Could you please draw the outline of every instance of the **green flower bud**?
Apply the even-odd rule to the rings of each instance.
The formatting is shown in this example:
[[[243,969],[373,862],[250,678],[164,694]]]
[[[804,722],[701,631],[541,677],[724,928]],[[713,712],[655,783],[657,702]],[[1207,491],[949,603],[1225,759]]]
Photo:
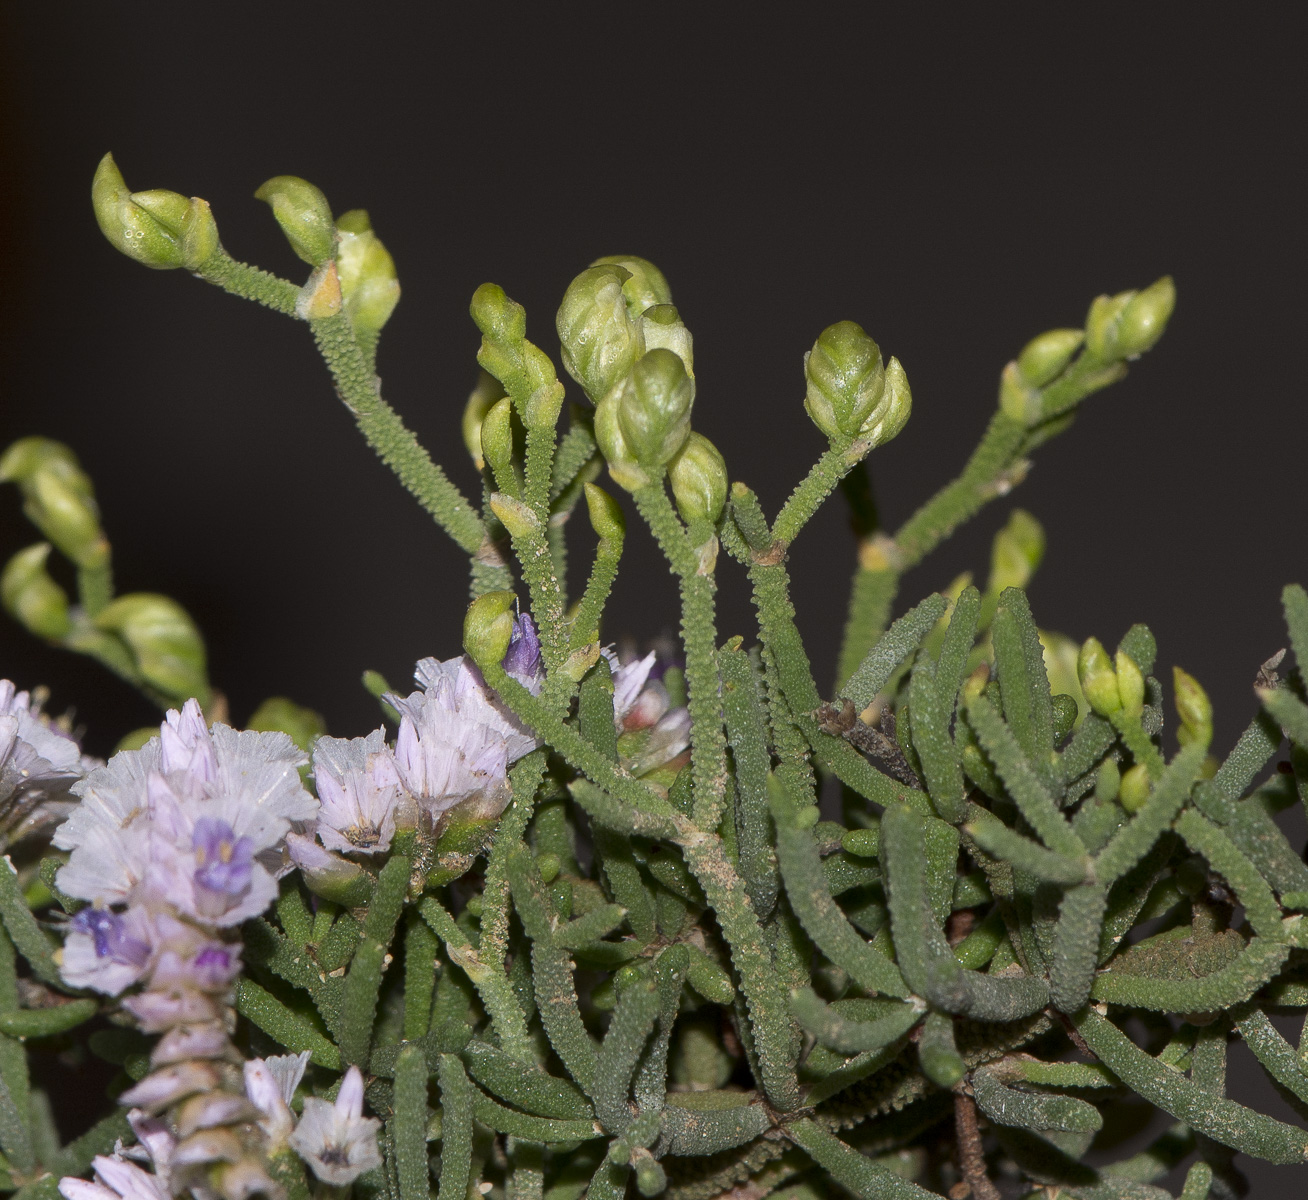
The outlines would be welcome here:
[[[617,266],[628,272],[628,277],[622,286],[629,313],[634,320],[652,306],[670,304],[672,299],[671,291],[664,275],[654,264],[640,257],[619,255],[601,257],[592,263],[590,267]]]
[[[1091,637],[1082,645],[1078,662],[1078,676],[1082,691],[1091,708],[1100,716],[1108,717],[1122,707],[1117,678],[1112,662],[1102,644],[1095,638]]]
[[[822,332],[804,360],[807,384],[805,406],[812,420],[830,438],[855,437],[878,408],[885,390],[885,372],[879,347],[855,322],[844,321],[830,326]]]
[[[548,885],[559,875],[561,868],[561,860],[557,854],[550,852],[544,852],[536,856],[536,862],[542,881]]]
[[[206,668],[206,652],[202,637],[188,613],[170,597],[149,593],[135,593],[116,598],[95,617],[94,625],[101,631],[115,634],[130,648],[143,680],[172,701],[180,702],[194,696],[205,708],[211,697]]]
[[[1133,296],[1122,312],[1117,329],[1117,352],[1119,357],[1133,358],[1152,348],[1162,336],[1175,307],[1176,294],[1174,284],[1170,276],[1165,276]]]
[[[507,650],[513,630],[513,614],[516,603],[515,594],[509,591],[492,591],[477,597],[469,606],[464,620],[463,637],[464,647],[478,666],[498,668]]]
[[[393,258],[373,232],[365,209],[356,209],[343,214],[337,221],[337,264],[345,312],[356,332],[371,335],[377,334],[389,319],[400,298],[400,290]]]
[[[98,509],[91,480],[81,468],[76,456],[67,446],[47,438],[29,437],[14,443],[0,459],[0,482],[15,482],[23,493],[25,514],[60,552],[80,567],[90,569],[103,566],[109,558],[109,545],[100,526]]]
[[[110,153],[106,154],[97,168],[92,185],[93,208],[102,232],[114,247],[139,262],[156,269],[184,268],[195,271],[216,252],[219,245],[217,228],[207,201],[160,189],[131,194]]]
[[[627,491],[634,492],[650,483],[651,477],[636,460],[629,447],[621,428],[618,416],[620,393],[615,389],[596,406],[593,429],[596,441],[606,461],[613,480]]]
[[[881,401],[859,430],[859,438],[870,443],[871,449],[891,441],[904,428],[911,414],[912,398],[906,374],[899,361],[892,356],[885,367],[885,386]]]
[[[1024,347],[1016,361],[1017,368],[1025,382],[1035,388],[1043,388],[1061,374],[1085,340],[1084,331],[1077,329],[1054,329],[1037,336]]]
[[[1096,774],[1096,779],[1094,795],[1099,800],[1105,803],[1113,801],[1119,794],[1121,782],[1121,772],[1119,766],[1113,758],[1106,758],[1101,764]]]
[[[639,325],[646,350],[661,348],[669,349],[681,358],[689,376],[694,379],[693,358],[693,340],[690,332],[682,321],[677,309],[672,304],[661,304],[650,307],[641,315]]]
[[[1173,670],[1175,704],[1180,723],[1177,733],[1178,742],[1184,746],[1196,741],[1206,746],[1211,742],[1213,731],[1213,711],[1211,703],[1205,691],[1196,679],[1177,666]]]
[[[30,632],[37,636],[56,641],[65,637],[70,629],[69,600],[65,591],[46,571],[46,562],[52,546],[43,541],[19,552],[12,557],[0,575],[0,599],[6,611]]]
[[[255,191],[255,198],[267,202],[272,209],[274,217],[297,256],[314,267],[321,266],[337,254],[337,231],[326,197],[317,187],[299,177],[284,175],[270,178]]]
[[[482,438],[483,422],[490,409],[505,395],[501,383],[487,372],[481,371],[477,385],[469,395],[462,419],[462,433],[466,448],[478,470],[483,470],[485,463]]]
[[[848,853],[859,857],[872,858],[879,858],[879,825],[868,828],[847,830],[841,837],[841,848]]]
[[[635,1174],[637,1190],[642,1197],[650,1198],[660,1195],[666,1190],[668,1181],[665,1170],[653,1157],[646,1154],[639,1158],[635,1165]]]
[[[694,386],[680,357],[668,349],[655,349],[639,358],[617,394],[617,419],[630,453],[643,468],[654,471],[666,465],[686,441],[690,431],[690,415],[694,397]]]
[[[591,401],[597,403],[628,374],[645,349],[640,326],[629,314],[623,286],[632,274],[621,266],[605,265],[589,268],[576,277],[567,289],[556,318],[565,369],[581,386]]]
[[[470,313],[476,325],[486,338],[494,342],[512,344],[521,342],[525,337],[526,318],[523,306],[510,299],[499,285],[488,283],[479,286],[475,292],[470,303]]]
[[[724,459],[711,441],[702,435],[692,431],[681,448],[668,464],[668,474],[674,498],[680,514],[687,523],[702,521],[716,523],[724,508],[729,481]]]
[[[486,413],[481,425],[480,432],[482,454],[496,476],[510,470],[513,451],[513,442],[511,422],[512,404],[508,397],[504,397],[493,404]]]
[[[1046,540],[1042,525],[1032,516],[1022,509],[1014,509],[1006,524],[996,535],[993,541],[988,591],[996,595],[1009,587],[1023,589],[1027,587],[1045,552]]]
[[[1047,674],[1052,693],[1069,695],[1076,703],[1078,711],[1077,720],[1082,718],[1088,710],[1078,677],[1078,660],[1080,647],[1070,638],[1060,633],[1040,629],[1039,634]]]
[[[301,750],[308,752],[317,739],[326,733],[326,725],[323,717],[315,711],[297,704],[285,697],[271,697],[263,702],[247,720],[246,729],[259,732],[285,732]]]
[[[1145,690],[1145,681],[1138,665],[1125,651],[1120,649],[1116,652],[1115,661],[1118,691],[1122,707],[1128,716],[1139,716],[1143,709]]]
[[[1148,770],[1145,764],[1138,763],[1122,773],[1118,795],[1118,799],[1124,809],[1129,813],[1135,813],[1143,808],[1149,797],[1151,786]]]
[[[1039,390],[1027,380],[1021,371],[1017,362],[1009,362],[1001,374],[999,400],[1000,410],[1012,420],[1028,428],[1038,423],[1042,414],[1042,400]]]
[[[521,538],[540,531],[540,521],[530,506],[511,496],[500,493],[492,493],[489,502],[493,513],[513,538]]]
[[[1127,291],[1111,297],[1101,295],[1092,304],[1087,320],[1086,332],[1087,346],[1095,357],[1106,363],[1135,357],[1148,350],[1161,338],[1175,306],[1175,287],[1170,277],[1164,277],[1142,291]]]
[[[620,506],[610,495],[597,485],[587,482],[584,488],[590,522],[600,540],[620,543],[624,540],[626,531],[625,518]]]

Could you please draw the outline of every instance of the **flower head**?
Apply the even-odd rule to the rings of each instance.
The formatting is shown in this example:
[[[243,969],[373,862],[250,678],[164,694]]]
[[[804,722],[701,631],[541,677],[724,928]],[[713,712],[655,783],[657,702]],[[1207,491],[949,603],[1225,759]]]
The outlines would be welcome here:
[[[641,776],[672,763],[688,749],[690,741],[690,716],[685,706],[673,706],[667,688],[655,674],[658,667],[657,653],[652,651],[643,658],[621,663],[613,649],[605,648],[604,653],[610,664],[614,687],[614,718],[619,737],[618,747],[622,765],[634,775]]]
[[[164,1179],[118,1157],[98,1156],[93,1159],[95,1182],[65,1176],[59,1183],[59,1191],[66,1200],[171,1200],[171,1192]]]
[[[289,1139],[294,1123],[289,1106],[304,1074],[310,1055],[307,1051],[295,1055],[275,1056],[264,1059],[254,1059],[244,1063],[244,1080],[247,1098],[261,1113],[260,1126],[271,1143],[270,1148],[273,1152]]]
[[[305,758],[284,733],[239,732],[219,724],[207,729],[197,702],[190,699],[182,710],[169,712],[158,737],[139,750],[120,753],[74,787],[83,802],[56,832],[54,844],[73,853],[59,875],[59,887],[71,895],[107,906],[139,900],[149,904],[165,904],[203,924],[231,926],[259,914],[276,898],[276,882],[257,856],[278,847],[293,822],[311,819],[319,805],[303,787],[297,770]]]
[[[377,1142],[378,1119],[362,1117],[363,1083],[358,1067],[351,1066],[342,1081],[336,1101],[332,1103],[315,1097],[305,1097],[302,1117],[290,1139],[291,1145],[323,1182],[337,1186],[351,1183],[366,1171],[382,1164]]]
[[[77,742],[50,722],[26,691],[18,691],[10,680],[0,680],[0,827],[11,842],[67,815],[74,805],[67,795],[69,788],[96,763],[83,757]]]
[[[63,951],[62,972],[65,981],[75,987],[88,987],[109,995],[116,995],[140,979],[145,972],[152,953],[153,926],[147,911],[134,907],[122,914],[97,906],[89,906],[79,911],[70,921]]]
[[[381,854],[388,850],[395,831],[395,809],[400,797],[401,785],[393,754],[385,742],[384,729],[379,728],[364,738],[346,739],[320,737],[314,745],[313,758],[314,777],[321,806],[318,813],[317,834],[324,847],[346,853]]]
[[[424,690],[403,698],[391,694],[388,699],[402,715],[394,759],[403,785],[429,814],[436,817],[463,801],[476,800],[489,816],[499,815],[508,800],[507,767],[536,747],[536,741],[492,694],[474,665],[464,657],[441,662],[429,657],[418,664],[414,675]]]

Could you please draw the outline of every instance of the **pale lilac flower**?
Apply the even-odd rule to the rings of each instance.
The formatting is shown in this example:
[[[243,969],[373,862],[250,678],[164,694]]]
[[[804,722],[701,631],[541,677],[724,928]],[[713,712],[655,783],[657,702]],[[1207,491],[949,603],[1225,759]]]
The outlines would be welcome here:
[[[206,1062],[187,1061],[154,1071],[119,1097],[119,1103],[140,1108],[148,1113],[160,1111],[188,1096],[214,1091],[221,1082],[217,1069]]]
[[[304,1075],[310,1055],[308,1051],[295,1055],[276,1056],[248,1061],[244,1064],[244,1081],[247,1098],[261,1113],[260,1126],[271,1143],[269,1153],[275,1153],[290,1137],[294,1122],[289,1106]]]
[[[96,764],[94,760],[83,757],[76,741],[51,723],[26,691],[19,692],[10,680],[0,680],[0,825],[8,841],[15,841],[54,821],[64,818],[74,805],[67,795],[70,786]]]
[[[435,817],[462,802],[476,798],[485,815],[497,816],[508,802],[507,768],[538,745],[536,741],[493,695],[470,660],[459,658],[442,662],[428,658],[418,664],[415,676],[424,689],[405,698],[387,696],[402,717],[394,757],[402,784],[427,812]]]
[[[657,665],[657,654],[652,651],[643,658],[621,663],[611,647],[602,651],[609,662],[614,684],[614,718],[619,737],[619,754],[623,766],[634,775],[644,775],[672,762],[689,747],[691,722],[688,710],[684,706],[672,708],[669,693],[660,679],[651,678]]]
[[[92,1163],[96,1177],[94,1183],[69,1176],[60,1180],[59,1189],[65,1200],[172,1200],[167,1182],[160,1175],[148,1173],[134,1164],[116,1157],[96,1156]]]
[[[120,753],[75,787],[83,802],[55,834],[55,845],[73,852],[58,876],[59,887],[70,895],[108,905],[139,899],[170,904],[179,912],[205,924],[229,927],[259,914],[276,898],[276,882],[258,855],[278,848],[292,821],[309,820],[317,810],[317,802],[303,787],[297,769],[306,759],[284,733],[239,732],[218,724],[207,730],[198,704],[190,699],[181,711],[169,711],[159,736],[140,750]]]
[[[305,1097],[302,1117],[290,1140],[292,1146],[320,1180],[328,1184],[338,1186],[351,1183],[366,1170],[382,1165],[376,1138],[380,1120],[362,1117],[363,1095],[363,1079],[357,1067],[351,1066],[344,1077],[335,1104],[315,1097]]]
[[[111,996],[117,995],[141,978],[146,971],[152,952],[153,927],[148,913],[144,909],[130,908],[122,914],[97,906],[89,906],[79,911],[70,921],[64,945],[61,972],[66,982],[75,987],[91,988]]]
[[[529,613],[524,613],[513,619],[513,626],[508,648],[501,662],[503,670],[534,695],[538,695],[543,686],[545,676],[539,636],[533,619]]]
[[[316,831],[324,847],[346,853],[382,853],[388,850],[395,831],[395,809],[400,797],[401,786],[393,755],[385,742],[385,731],[380,727],[364,738],[346,739],[320,737],[314,745],[313,760],[314,778],[320,803]]]

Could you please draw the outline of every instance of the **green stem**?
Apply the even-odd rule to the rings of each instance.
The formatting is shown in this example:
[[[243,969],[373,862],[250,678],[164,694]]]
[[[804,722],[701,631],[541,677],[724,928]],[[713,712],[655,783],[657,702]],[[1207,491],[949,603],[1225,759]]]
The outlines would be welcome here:
[[[93,619],[109,604],[113,597],[112,567],[107,560],[102,566],[91,568],[79,568],[77,574],[77,583],[80,602],[88,617]]]
[[[866,455],[868,448],[866,443],[842,437],[831,445],[792,493],[781,510],[773,526],[773,536],[788,546],[848,472]]]
[[[726,742],[723,730],[718,670],[715,607],[716,584],[711,566],[705,566],[678,519],[661,480],[635,492],[636,506],[651,529],[679,579],[682,611],[682,635],[686,658],[686,679],[691,727],[692,773],[695,823],[702,829],[714,829],[720,820],[727,784]],[[706,545],[714,535],[706,528],[701,531]]]
[[[221,249],[205,263],[198,273],[200,277],[234,295],[251,300],[289,316],[295,316],[300,287],[260,269],[233,259]]]
[[[381,396],[377,382],[353,336],[348,320],[342,313],[309,322],[311,330],[338,387],[339,395],[354,417],[369,446],[393,470],[405,488],[468,555],[478,558],[492,554],[484,525],[475,510]],[[504,587],[509,583],[508,568],[503,567]]]

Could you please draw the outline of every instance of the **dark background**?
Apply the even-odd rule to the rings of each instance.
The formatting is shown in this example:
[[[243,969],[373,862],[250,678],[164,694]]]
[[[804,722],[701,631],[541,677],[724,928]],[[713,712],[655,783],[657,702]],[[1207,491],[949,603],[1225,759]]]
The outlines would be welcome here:
[[[0,444],[33,432],[68,440],[96,481],[122,590],[165,591],[197,616],[237,722],[274,692],[319,708],[336,734],[364,732],[377,713],[357,679],[370,666],[401,682],[418,656],[456,654],[467,579],[461,556],[365,449],[302,328],[175,272],[151,272],[116,254],[99,236],[87,199],[96,160],[112,148],[131,188],[167,187],[209,199],[230,252],[288,276],[305,274],[252,190],[273,173],[300,173],[323,188],[337,211],[364,205],[398,263],[405,296],[384,336],[379,364],[388,398],[467,491],[476,483],[457,430],[479,340],[465,309],[476,285],[493,279],[528,308],[528,335],[554,353],[553,314],[567,281],[599,253],[642,253],[662,266],[696,339],[697,423],[773,513],[823,446],[802,410],[802,354],[826,323],[854,318],[906,365],[916,404],[907,431],[873,457],[882,512],[892,528],[958,469],[994,407],[999,368],[1037,331],[1081,322],[1091,297],[1175,275],[1180,303],[1165,340],[1121,384],[1090,399],[1071,432],[1039,451],[1030,480],[905,581],[907,603],[971,565],[984,577],[990,538],[1016,502],[1042,519],[1051,548],[1030,593],[1041,624],[1113,643],[1133,620],[1148,620],[1159,638],[1161,667],[1184,664],[1213,694],[1223,753],[1252,714],[1255,668],[1285,642],[1277,594],[1287,580],[1308,581],[1308,421],[1303,398],[1304,26],[1287,5],[1211,25],[1191,5],[813,7],[783,23],[744,6],[463,6],[303,3],[131,6],[24,4],[0,8],[0,330]],[[0,674],[51,685],[55,710],[74,705],[96,752],[158,715],[91,663],[38,645],[1,616]],[[820,679],[832,674],[853,552],[838,500],[815,521],[792,555],[797,605]],[[675,624],[673,585],[637,533],[609,617],[608,634],[651,638]],[[36,540],[8,489],[0,493],[0,556]],[[723,581],[723,630],[751,632],[744,590],[732,566]]]

